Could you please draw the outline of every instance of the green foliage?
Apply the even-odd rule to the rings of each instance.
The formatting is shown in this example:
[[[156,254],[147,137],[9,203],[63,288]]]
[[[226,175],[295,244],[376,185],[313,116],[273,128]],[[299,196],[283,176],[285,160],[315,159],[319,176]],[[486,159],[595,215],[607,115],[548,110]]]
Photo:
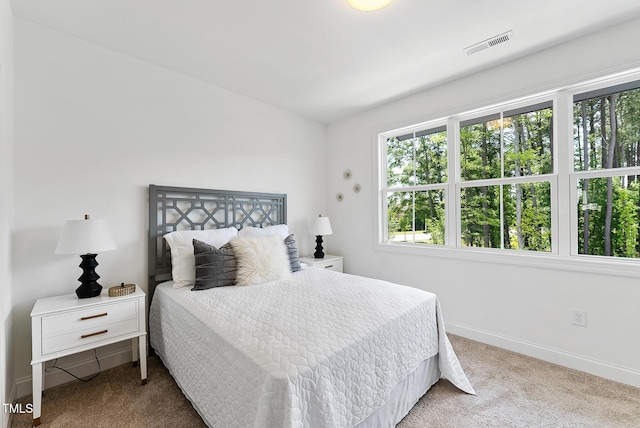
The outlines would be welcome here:
[[[497,178],[501,177],[500,150],[500,129],[495,127],[495,120],[494,122],[473,124],[466,126],[460,128],[461,156],[460,154],[461,172],[461,178],[465,181],[484,179]]]
[[[546,252],[551,251],[551,222],[550,195],[550,186],[548,182],[531,183],[520,185],[524,207],[522,211],[521,232],[523,245],[523,249]],[[517,229],[517,224],[511,224],[510,230]]]
[[[388,204],[389,232],[390,238],[397,237],[402,241],[412,241],[414,236],[404,232],[417,232],[415,242],[420,243],[436,244],[443,245],[445,233],[444,227],[445,223],[444,192],[440,190],[424,191],[409,191],[394,192],[388,195]],[[415,228],[414,225],[414,215],[415,217]]]
[[[624,187],[622,177],[613,177],[611,180],[613,189],[611,222],[611,256],[634,258],[640,257],[638,249],[638,231],[639,196],[640,186],[637,180],[627,187]],[[594,178],[588,180],[587,191],[588,204],[594,207],[585,211],[584,202],[580,197],[578,208],[579,212],[579,253],[584,254],[605,256],[605,230],[607,195],[607,178]],[[585,218],[584,211],[588,212],[588,242],[586,246],[584,240],[584,228]],[[579,188],[582,196],[583,182]]]
[[[547,174],[552,173],[552,108],[543,109],[510,117],[504,119],[503,125],[505,152],[505,176],[517,176]]]
[[[480,187],[468,187],[461,190],[461,216],[462,220],[461,227],[463,245],[476,247],[501,248],[500,233],[501,228],[499,211],[500,209],[500,191],[499,186],[482,186]]]

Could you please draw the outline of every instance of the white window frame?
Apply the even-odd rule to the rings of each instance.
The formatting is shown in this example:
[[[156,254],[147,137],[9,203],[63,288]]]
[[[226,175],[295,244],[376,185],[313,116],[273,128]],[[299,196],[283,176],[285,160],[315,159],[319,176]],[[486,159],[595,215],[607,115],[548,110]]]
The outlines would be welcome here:
[[[640,79],[640,69],[638,69],[542,93],[532,96],[430,121],[415,125],[377,133],[377,149],[378,193],[375,199],[376,227],[377,231],[373,250],[395,253],[512,264],[585,272],[631,276],[637,277],[640,273],[640,259],[631,259],[616,257],[578,254],[578,214],[575,208],[579,198],[577,192],[577,179],[625,175],[629,173],[640,176],[640,167],[605,170],[574,171],[573,154],[573,95]],[[461,188],[471,183],[476,186],[478,182],[460,182],[459,141],[459,123],[463,120],[526,106],[549,100],[553,102],[553,173],[536,176],[517,177],[518,182],[551,181],[551,217],[552,249],[550,253],[536,251],[462,247],[460,230],[461,214],[459,204]],[[401,243],[389,243],[386,205],[386,140],[390,137],[447,124],[448,181],[445,191],[445,245]],[[502,184],[514,178],[502,178]],[[452,200],[455,204],[455,210],[451,205]]]
[[[382,172],[379,174],[380,182],[380,195],[381,201],[387,201],[387,196],[389,192],[413,192],[433,190],[443,190],[445,201],[445,220],[448,216],[448,206],[447,201],[450,194],[449,192],[451,177],[449,169],[447,171],[447,183],[424,184],[411,186],[392,187],[388,187],[386,171],[387,171],[387,140],[391,138],[417,132],[440,128],[447,125],[447,121],[437,121],[427,122],[410,127],[384,133],[379,135],[379,140],[378,153],[381,153],[379,170]],[[382,221],[378,236],[378,243],[385,245],[397,245],[394,243],[389,243],[388,204],[385,202],[378,204],[382,211],[380,217]],[[447,127],[447,162],[448,168],[451,163],[449,160],[451,144]],[[415,242],[415,213],[414,211],[413,228],[412,227],[413,239]],[[443,245],[431,244],[423,244],[407,243],[411,245],[425,245],[441,247]],[[445,247],[448,242],[447,230],[445,225]]]
[[[579,180],[585,179],[613,177],[628,175],[640,175],[640,166],[582,171],[576,171],[572,156],[571,155],[569,169],[569,183],[573,190],[571,193],[571,207],[577,206],[579,199],[579,195],[576,189]],[[640,80],[640,73],[631,72],[604,79],[599,80],[575,87],[567,92],[572,109],[573,107],[573,99],[575,95],[615,86],[634,81]],[[592,256],[579,253],[578,212],[574,208],[571,212],[571,229],[572,235],[571,240],[570,255],[575,257],[584,258],[593,258],[618,261],[623,262],[640,262],[640,259],[635,259],[617,258],[609,256]],[[573,121],[571,121],[571,150],[573,151]],[[571,110],[571,120],[573,119],[573,110]]]
[[[483,250],[532,252],[528,250],[514,250],[499,248],[492,249],[472,247],[466,247],[462,245],[461,222],[462,224],[460,199],[462,189],[470,187],[517,184],[532,182],[549,182],[551,195],[551,231],[552,235],[551,254],[558,254],[557,225],[557,203],[553,196],[557,193],[557,165],[558,159],[556,155],[558,140],[554,137],[552,146],[553,158],[552,173],[538,175],[515,177],[504,177],[504,144],[502,128],[500,134],[501,170],[501,177],[481,180],[462,181],[460,157],[460,140],[459,135],[460,123],[477,118],[494,115],[499,115],[501,123],[505,111],[528,107],[543,103],[551,102],[553,110],[553,128],[557,127],[555,110],[557,105],[556,98],[548,95],[543,95],[524,99],[516,102],[502,104],[496,107],[462,115],[455,117],[453,123],[455,131],[455,174],[456,215],[455,230],[456,236],[455,247],[477,251],[485,251]],[[501,208],[501,225],[504,220]],[[545,252],[533,252],[537,254],[550,254]],[[502,191],[500,204],[502,205]],[[504,240],[501,239],[501,246]]]

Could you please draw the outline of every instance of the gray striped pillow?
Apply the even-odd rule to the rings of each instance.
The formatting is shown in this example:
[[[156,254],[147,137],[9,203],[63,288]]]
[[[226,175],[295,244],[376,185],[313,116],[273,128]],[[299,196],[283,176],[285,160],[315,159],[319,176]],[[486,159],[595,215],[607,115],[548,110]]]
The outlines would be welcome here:
[[[287,252],[290,262],[291,272],[296,272],[301,270],[301,263],[299,259],[298,251],[295,239],[293,234],[291,234],[285,238],[284,242],[287,248]]]

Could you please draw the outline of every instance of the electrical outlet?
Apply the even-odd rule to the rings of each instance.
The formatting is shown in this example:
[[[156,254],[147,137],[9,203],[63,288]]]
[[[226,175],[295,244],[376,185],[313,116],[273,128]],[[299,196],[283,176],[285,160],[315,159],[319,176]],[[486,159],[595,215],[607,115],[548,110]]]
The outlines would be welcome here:
[[[571,313],[571,323],[575,325],[586,327],[587,325],[586,311],[584,310],[572,310]]]

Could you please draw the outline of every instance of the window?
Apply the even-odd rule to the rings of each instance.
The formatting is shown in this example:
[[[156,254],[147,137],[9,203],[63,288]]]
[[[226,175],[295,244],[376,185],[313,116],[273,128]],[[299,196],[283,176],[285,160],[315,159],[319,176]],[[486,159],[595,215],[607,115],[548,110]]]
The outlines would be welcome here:
[[[445,198],[447,178],[447,133],[445,127],[425,129],[407,134],[387,138],[386,143],[387,174],[386,181],[387,236],[390,242],[406,242],[441,245],[445,244]]]
[[[460,145],[460,241],[461,246],[530,250],[551,252],[551,184],[553,143],[552,138],[553,110],[549,102],[541,105],[529,106],[523,109],[500,112],[494,115],[462,121],[459,125]]]
[[[640,181],[640,80],[574,96],[573,114],[574,158],[574,178],[576,182],[579,201],[577,208],[578,216],[578,254],[636,258],[640,257],[639,227]]]
[[[483,252],[508,251],[512,254],[534,253],[567,256],[612,256],[617,260],[640,257],[640,82],[637,73],[635,79],[612,79],[506,104],[476,113],[466,113],[413,127],[380,134],[381,176],[379,243],[388,248],[456,248]],[[557,119],[553,104],[564,115]],[[563,135],[563,141],[556,141],[556,135]]]

